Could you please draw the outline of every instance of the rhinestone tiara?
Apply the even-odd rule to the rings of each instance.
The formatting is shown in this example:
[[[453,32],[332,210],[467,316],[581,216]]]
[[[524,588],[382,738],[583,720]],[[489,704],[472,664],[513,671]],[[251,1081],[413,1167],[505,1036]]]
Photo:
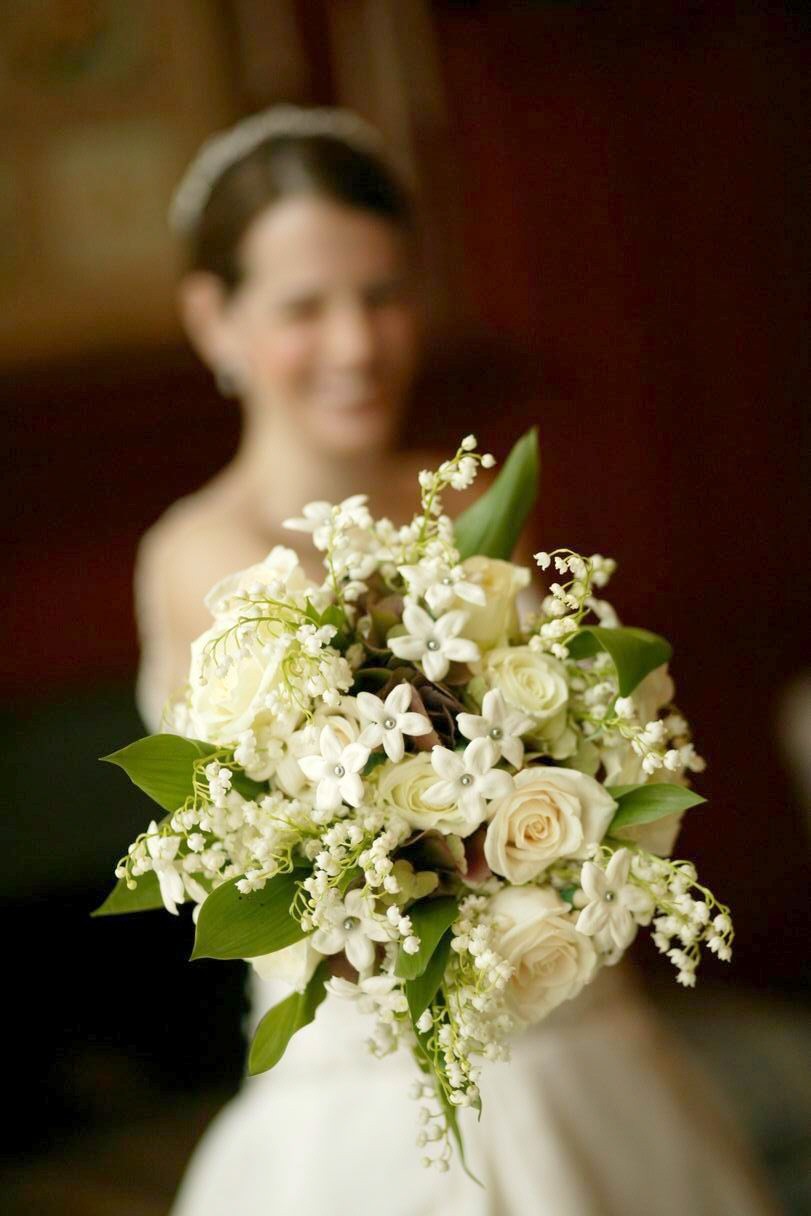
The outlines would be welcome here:
[[[331,136],[359,149],[380,156],[385,155],[385,145],[379,130],[350,110],[327,107],[303,107],[280,104],[249,116],[206,140],[186,170],[172,198],[168,215],[170,225],[175,232],[186,235],[193,230],[201,215],[216,182],[226,170],[268,138],[288,136]]]

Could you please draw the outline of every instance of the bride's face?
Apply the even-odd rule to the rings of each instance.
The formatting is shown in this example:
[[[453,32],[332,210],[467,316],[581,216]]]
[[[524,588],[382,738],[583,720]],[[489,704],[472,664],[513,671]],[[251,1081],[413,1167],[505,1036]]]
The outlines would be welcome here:
[[[418,323],[404,237],[392,223],[373,214],[316,197],[301,196],[278,202],[259,216],[247,230],[240,250],[245,278],[224,307],[223,321],[242,395],[249,410],[282,412],[287,423],[304,432],[313,448],[348,453],[385,445],[396,428],[415,366],[418,343]]]

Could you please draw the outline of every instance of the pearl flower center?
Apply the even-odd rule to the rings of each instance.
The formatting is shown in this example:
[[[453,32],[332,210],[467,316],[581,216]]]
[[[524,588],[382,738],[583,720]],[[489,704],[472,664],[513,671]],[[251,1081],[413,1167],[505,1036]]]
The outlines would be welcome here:
[[[427,650],[434,652],[439,650],[439,643],[436,639],[432,638],[427,641],[426,646]]]
[[[344,778],[346,771],[344,765],[338,764],[334,766],[333,773],[336,778]]]
[[[464,787],[469,787],[473,782],[473,777],[469,774],[463,774],[460,779],[460,784]]]
[[[384,729],[390,731],[396,728],[396,720],[392,717],[385,718],[383,723]]]
[[[356,928],[359,923],[358,918],[350,917],[346,917],[342,923],[342,927],[345,932],[349,932]]]
[[[614,901],[616,897],[615,892],[610,890],[605,893],[604,897],[604,901],[609,903]]]
[[[503,737],[503,729],[497,726],[495,726],[490,729],[489,733],[489,737],[495,740],[501,740]]]

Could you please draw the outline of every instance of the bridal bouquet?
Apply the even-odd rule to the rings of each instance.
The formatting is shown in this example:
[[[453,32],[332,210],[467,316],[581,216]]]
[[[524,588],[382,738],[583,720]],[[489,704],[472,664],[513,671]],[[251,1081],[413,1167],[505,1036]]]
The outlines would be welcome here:
[[[668,860],[681,814],[704,800],[690,790],[686,774],[702,769],[687,723],[672,703],[668,643],[648,631],[622,626],[601,593],[615,566],[610,559],[563,550],[535,554],[538,565],[556,576],[521,623],[516,601],[529,593],[530,571],[509,561],[535,496],[538,460],[535,433],[518,442],[498,479],[455,524],[442,512],[442,492],[467,488],[492,457],[477,453],[473,435],[437,471],[420,473],[420,511],[405,528],[371,518],[364,496],[309,504],[288,527],[308,533],[324,558],[325,580],[310,582],[292,550],[277,546],[262,563],[220,581],[206,598],[213,625],[192,644],[188,685],[167,710],[169,732],[142,739],[109,757],[167,813],[137,838],[115,870],[119,882],[96,915],[192,903],[196,932],[193,958],[247,959],[261,976],[288,978],[292,994],[264,1015],[249,1052],[251,1074],[271,1068],[325,998],[351,1001],[374,1018],[369,1047],[378,1056],[406,1047],[419,1064],[423,1161],[447,1169],[453,1137],[462,1151],[456,1108],[479,1105],[482,1062],[508,1058],[511,1035],[577,995],[602,967],[616,963],[643,925],[676,967],[680,984],[693,986],[702,945],[728,960],[733,934],[728,910],[700,885],[691,862]]]

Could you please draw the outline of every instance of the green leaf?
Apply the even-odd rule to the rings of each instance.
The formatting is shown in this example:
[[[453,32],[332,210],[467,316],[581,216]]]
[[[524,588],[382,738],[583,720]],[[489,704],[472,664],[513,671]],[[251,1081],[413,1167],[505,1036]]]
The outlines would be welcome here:
[[[137,885],[134,890],[129,890],[124,879],[120,879],[102,904],[91,913],[92,917],[123,914],[155,909],[163,906],[158,879],[153,871],[148,871],[136,879]]]
[[[169,734],[158,734],[143,738],[101,759],[122,768],[133,782],[164,809],[171,812],[182,806],[186,799],[193,791],[193,763],[217,750],[214,745]]]
[[[414,934],[420,938],[420,948],[416,954],[408,954],[400,945],[394,973],[399,977],[408,980],[414,980],[423,974],[443,935],[458,916],[458,903],[453,897],[440,897],[432,899],[428,898],[407,908],[407,915],[411,918]]]
[[[416,1023],[419,1017],[434,999],[442,983],[450,951],[451,935],[449,931],[442,936],[423,973],[415,979],[405,981],[405,992],[412,1021]]]
[[[313,1021],[317,1009],[326,996],[325,984],[328,974],[327,964],[322,961],[303,992],[295,992],[267,1012],[259,1023],[250,1048],[248,1070],[250,1075],[256,1075],[275,1066],[283,1055],[290,1040],[297,1031]]]
[[[472,1172],[467,1163],[461,1131],[459,1127],[457,1109],[448,1101],[440,1087],[438,1091],[440,1101],[450,1130],[457,1147],[461,1164],[468,1177],[476,1184],[484,1189],[480,1179]]]
[[[586,626],[567,645],[571,657],[577,659],[592,657],[602,649],[609,654],[617,672],[620,696],[629,696],[646,675],[668,661],[672,654],[672,648],[665,639],[644,629],[629,627],[610,628],[597,626]]]
[[[536,427],[532,427],[514,446],[503,467],[490,488],[455,521],[456,544],[462,559],[476,555],[509,560],[537,496],[540,460]]]
[[[682,812],[707,800],[684,786],[655,782],[636,786],[608,788],[607,792],[617,800],[618,808],[608,828],[609,834],[630,826],[652,822],[669,815]]]
[[[277,951],[302,939],[305,935],[299,923],[290,913],[297,885],[306,874],[306,870],[300,869],[271,878],[262,889],[243,895],[237,890],[238,877],[227,881],[213,891],[201,906],[197,924],[192,960],[203,957],[222,959],[250,958]]]

